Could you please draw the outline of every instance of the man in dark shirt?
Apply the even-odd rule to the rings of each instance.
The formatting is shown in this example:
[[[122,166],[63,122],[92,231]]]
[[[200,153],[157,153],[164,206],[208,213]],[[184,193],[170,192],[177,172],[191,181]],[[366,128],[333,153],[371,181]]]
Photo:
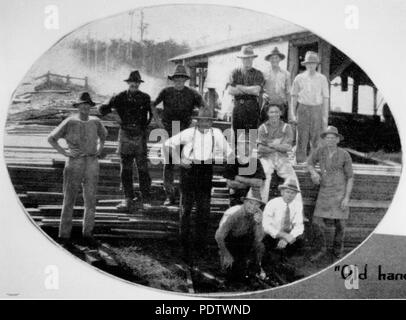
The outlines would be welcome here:
[[[234,132],[236,138],[239,134],[238,130],[244,130],[247,136],[250,129],[257,129],[259,124],[260,110],[260,98],[264,82],[264,77],[261,71],[253,68],[253,60],[258,56],[254,54],[252,46],[243,46],[239,55],[238,56],[241,60],[242,66],[233,70],[227,85],[229,94],[233,96],[234,103],[234,107],[232,115],[232,125]]]
[[[125,196],[125,200],[118,206],[118,209],[131,211],[137,200],[141,200],[145,204],[150,203],[150,193],[151,181],[148,170],[147,147],[147,139],[146,130],[152,118],[150,96],[139,90],[139,86],[143,81],[138,71],[133,71],[128,79],[124,80],[128,83],[129,89],[122,92],[117,95],[112,97],[108,104],[99,106],[99,111],[103,116],[109,113],[115,108],[121,120],[119,136],[119,152],[121,159],[121,181]],[[137,166],[142,199],[134,199],[133,176],[133,169],[134,159]]]
[[[184,65],[177,65],[174,74],[167,77],[173,82],[173,86],[167,87],[161,91],[156,99],[152,104],[152,111],[157,122],[160,127],[165,129],[170,137],[171,137],[184,130],[190,126],[194,109],[205,105],[201,95],[195,90],[189,87],[185,86],[185,82],[190,78]],[[165,201],[164,205],[171,205],[175,203],[175,190],[173,185],[174,177],[173,173],[174,167],[173,163],[169,162],[164,165],[164,171],[163,175],[165,192],[167,197]],[[163,111],[162,120],[157,116],[156,106],[163,102]]]
[[[266,178],[262,165],[259,159],[252,154],[253,149],[253,145],[249,140],[239,139],[237,143],[237,156],[234,164],[227,164],[223,173],[223,177],[227,179],[227,185],[229,189],[230,197],[230,207],[237,205],[242,204],[242,198],[247,196],[250,189],[253,196],[259,198],[260,198],[260,190]]]

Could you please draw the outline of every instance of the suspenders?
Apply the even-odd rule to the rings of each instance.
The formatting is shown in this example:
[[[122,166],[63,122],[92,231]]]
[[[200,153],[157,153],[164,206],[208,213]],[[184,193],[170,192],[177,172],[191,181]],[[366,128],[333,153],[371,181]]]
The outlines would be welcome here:
[[[192,147],[190,153],[189,152],[189,157],[192,158],[191,156],[193,155],[193,160],[195,160],[194,155],[194,149],[195,139],[197,127],[195,127],[193,135],[192,143]],[[210,128],[212,140],[212,148],[211,155],[213,159],[213,157],[215,148],[215,144],[214,133],[213,128]],[[205,160],[200,160],[203,161]]]

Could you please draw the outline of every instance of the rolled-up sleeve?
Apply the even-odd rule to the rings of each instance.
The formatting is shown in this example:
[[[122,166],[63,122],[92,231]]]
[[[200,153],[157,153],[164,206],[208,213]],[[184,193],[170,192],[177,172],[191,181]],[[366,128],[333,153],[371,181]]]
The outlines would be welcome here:
[[[104,125],[100,122],[102,121],[98,121],[97,124],[97,129],[98,135],[101,140],[105,140],[107,136],[108,132]]]
[[[349,179],[353,177],[353,170],[352,161],[351,157],[348,152],[345,151],[344,154],[344,165],[343,167],[344,173],[347,179]]]
[[[48,136],[48,138],[52,137],[53,139],[58,140],[65,137],[67,133],[68,128],[69,118],[67,118],[56,127]]]
[[[300,90],[300,86],[299,79],[300,78],[296,77],[293,82],[291,90],[291,96],[298,96]]]
[[[272,206],[273,202],[271,200],[265,207],[263,214],[262,224],[264,232],[268,234],[273,238],[276,238],[276,236],[279,232],[277,227],[274,222],[274,216],[275,214],[274,209]]]
[[[230,157],[232,155],[233,151],[230,145],[222,133],[219,129],[214,129],[215,143],[217,147],[220,151],[221,149],[222,154],[226,156],[226,157]]]

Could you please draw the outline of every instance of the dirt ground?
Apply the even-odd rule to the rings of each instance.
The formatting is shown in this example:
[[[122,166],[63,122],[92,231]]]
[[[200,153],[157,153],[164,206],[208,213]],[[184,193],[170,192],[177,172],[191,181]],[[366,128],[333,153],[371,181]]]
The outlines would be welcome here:
[[[267,280],[263,281],[253,277],[239,282],[227,282],[225,276],[220,267],[217,249],[213,246],[203,255],[194,255],[194,262],[192,266],[187,266],[182,259],[177,241],[143,239],[125,240],[99,240],[109,245],[111,253],[118,266],[114,270],[107,268],[103,265],[98,265],[97,267],[124,279],[132,282],[159,289],[176,292],[203,294],[228,293],[240,293],[268,289],[292,282],[311,275],[319,271],[335,261],[329,254],[314,264],[308,258],[310,252],[305,252],[301,255],[297,255],[281,261],[279,254],[272,254],[263,267],[268,276]]]

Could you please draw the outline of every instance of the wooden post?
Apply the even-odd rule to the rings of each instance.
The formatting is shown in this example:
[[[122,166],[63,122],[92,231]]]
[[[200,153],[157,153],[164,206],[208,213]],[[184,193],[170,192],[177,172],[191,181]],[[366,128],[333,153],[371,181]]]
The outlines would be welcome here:
[[[373,114],[376,115],[377,115],[377,108],[378,110],[377,101],[377,89],[374,85],[373,88]]]
[[[87,75],[84,79],[85,83],[84,86],[87,91],[88,89],[88,78]]]
[[[352,113],[358,113],[358,99],[359,87],[359,83],[357,78],[354,78],[353,87],[352,104]]]
[[[291,73],[291,78],[293,82],[293,78],[294,79],[298,72],[298,47],[290,43],[289,45],[288,60],[288,64],[287,68],[290,73]]]
[[[331,45],[325,41],[321,39],[320,38],[318,45],[318,52],[321,63],[320,65],[321,69],[320,72],[325,75],[329,80],[330,78],[330,63],[331,49]]]
[[[196,85],[196,67],[192,66],[189,66],[190,74],[191,79],[190,80],[189,85],[190,83],[190,87],[194,88]]]
[[[216,99],[215,94],[215,89],[213,88],[209,88],[208,91],[208,107],[210,111],[211,109],[212,114],[214,115]]]
[[[66,84],[70,84],[70,75],[67,75],[66,78]]]

